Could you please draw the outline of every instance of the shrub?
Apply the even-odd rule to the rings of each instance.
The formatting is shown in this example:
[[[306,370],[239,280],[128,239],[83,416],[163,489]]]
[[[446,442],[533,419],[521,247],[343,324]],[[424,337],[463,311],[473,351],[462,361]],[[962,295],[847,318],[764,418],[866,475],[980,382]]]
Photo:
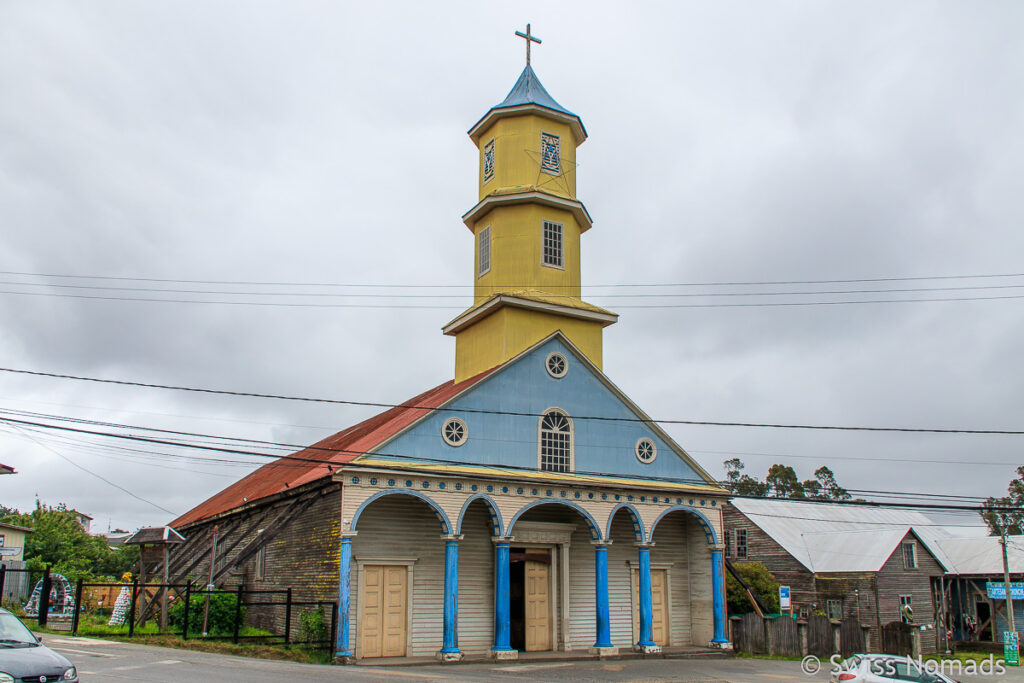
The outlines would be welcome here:
[[[237,598],[235,594],[219,592],[213,593],[196,593],[191,595],[189,607],[188,630],[190,634],[200,634],[202,630],[204,611],[207,597],[209,594],[209,614],[207,628],[208,633],[226,635],[234,632]],[[183,629],[185,605],[184,599],[178,599],[168,608],[168,621],[172,630],[179,631]],[[245,612],[244,604],[238,611],[240,624],[244,624]]]
[[[299,616],[300,623],[298,641],[302,643],[311,644],[323,643],[327,638],[327,625],[322,606],[314,610],[302,610]]]
[[[779,609],[779,584],[774,577],[762,563],[756,562],[746,562],[733,564],[735,571],[742,576],[744,580],[767,607],[770,613],[777,613]],[[727,596],[728,610],[730,614],[743,614],[755,611],[745,591],[741,585],[731,574],[727,574]]]

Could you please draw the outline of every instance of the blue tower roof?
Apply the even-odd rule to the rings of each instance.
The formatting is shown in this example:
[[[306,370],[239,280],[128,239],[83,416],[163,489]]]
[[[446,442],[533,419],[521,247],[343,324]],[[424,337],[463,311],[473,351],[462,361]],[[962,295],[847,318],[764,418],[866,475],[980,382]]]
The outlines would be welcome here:
[[[574,128],[579,143],[587,137],[585,129],[579,116],[564,107],[554,100],[541,83],[529,63],[524,69],[513,87],[504,100],[490,109],[468,132],[476,143],[477,137],[487,124],[497,118],[514,114],[513,110],[523,107],[535,106],[549,111],[546,116],[567,121]]]
[[[531,66],[527,65],[512,89],[504,100],[492,109],[497,109],[528,104],[535,104],[572,116],[577,116],[572,112],[566,109],[551,97],[539,80]]]

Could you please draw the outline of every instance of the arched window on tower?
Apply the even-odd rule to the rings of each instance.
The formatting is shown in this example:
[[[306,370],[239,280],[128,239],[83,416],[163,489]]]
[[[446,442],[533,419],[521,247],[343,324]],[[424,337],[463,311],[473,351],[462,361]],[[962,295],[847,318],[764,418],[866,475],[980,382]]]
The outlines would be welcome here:
[[[539,463],[541,471],[562,472],[571,472],[573,463],[572,422],[565,413],[557,409],[548,410],[541,418],[539,425]]]

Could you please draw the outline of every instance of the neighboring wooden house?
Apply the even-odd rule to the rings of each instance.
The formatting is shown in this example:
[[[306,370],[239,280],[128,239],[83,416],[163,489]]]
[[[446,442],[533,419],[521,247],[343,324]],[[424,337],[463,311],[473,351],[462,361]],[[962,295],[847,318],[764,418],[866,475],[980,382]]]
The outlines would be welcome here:
[[[781,584],[790,586],[794,611],[801,616],[819,612],[833,619],[856,618],[869,627],[870,646],[877,650],[881,645],[881,626],[894,621],[909,621],[923,628],[921,641],[923,652],[934,652],[937,646],[936,625],[939,621],[935,589],[945,570],[915,530],[915,524],[928,529],[934,524],[920,513],[876,507],[766,499],[732,499],[723,511],[727,559],[733,563],[761,562]]]
[[[26,565],[24,558],[24,550],[26,535],[34,532],[32,528],[0,523],[0,563],[8,569],[17,570],[24,569]],[[9,600],[14,599],[24,601],[28,599],[30,590],[30,574],[12,571],[5,574],[3,585],[2,598]]]
[[[935,555],[946,568],[947,573],[937,590],[937,595],[942,595],[947,609],[946,627],[952,631],[953,640],[963,642],[1002,642],[1004,633],[1008,628],[1006,600],[990,598],[986,588],[989,583],[995,584],[1005,592],[1001,540],[994,536],[981,536],[970,538],[950,537],[962,529],[942,527],[922,532],[923,536]],[[1007,563],[1011,581],[1018,584],[1012,591],[1015,626],[1018,631],[1024,631],[1024,536],[1010,536],[1007,548]]]

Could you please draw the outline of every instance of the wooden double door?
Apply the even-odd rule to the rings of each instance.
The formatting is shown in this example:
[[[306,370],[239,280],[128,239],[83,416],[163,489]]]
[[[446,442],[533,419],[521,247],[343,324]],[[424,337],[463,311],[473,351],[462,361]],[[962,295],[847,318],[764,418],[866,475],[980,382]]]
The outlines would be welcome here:
[[[552,615],[553,599],[551,587],[551,553],[549,549],[536,549],[512,548],[510,556],[510,608],[511,644],[513,648],[526,651],[544,651],[552,649]]]
[[[360,615],[360,657],[393,657],[406,655],[408,599],[408,571],[406,566],[384,565],[364,565],[362,573],[362,595]]]

